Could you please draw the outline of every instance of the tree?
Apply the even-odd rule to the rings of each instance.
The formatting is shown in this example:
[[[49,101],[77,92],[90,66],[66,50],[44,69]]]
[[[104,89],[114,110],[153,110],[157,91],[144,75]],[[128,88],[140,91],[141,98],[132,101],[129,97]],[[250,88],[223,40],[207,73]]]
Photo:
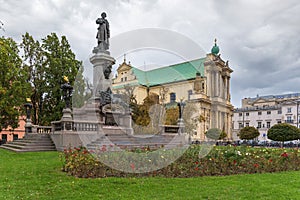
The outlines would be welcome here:
[[[267,135],[268,139],[270,139],[276,141],[281,141],[283,145],[284,140],[285,141],[288,141],[300,139],[300,130],[296,127],[292,125],[284,123],[279,123],[281,124],[276,124],[269,129]]]
[[[258,130],[254,127],[248,126],[250,127],[245,127],[240,130],[239,135],[240,139],[250,140],[255,138],[259,136],[259,134],[260,134]]]
[[[83,105],[84,99],[80,97],[84,96],[85,88],[85,83],[82,74],[83,69],[82,62],[76,60],[75,55],[72,51],[68,42],[67,38],[63,35],[60,40],[55,33],[52,33],[43,39],[41,44],[33,39],[27,32],[23,37],[22,47],[24,51],[24,60],[26,64],[28,72],[28,79],[32,87],[32,94],[31,98],[33,103],[34,123],[42,125],[50,125],[51,121],[59,120],[62,115],[62,109],[64,108],[65,104],[61,97],[61,85],[63,76],[67,76],[72,86],[76,78],[76,83],[73,94],[76,100],[74,102],[77,107]],[[81,74],[77,75],[79,71]]]
[[[224,139],[227,135],[225,132],[217,128],[213,128],[209,129],[209,130],[205,132],[206,137],[212,139],[216,140],[220,140]]]
[[[39,41],[35,41],[33,37],[27,33],[26,34],[22,36],[23,40],[21,44],[21,48],[23,49],[24,54],[23,59],[24,57],[24,67],[26,68],[27,72],[27,81],[31,84],[32,88],[31,101],[33,106],[32,109],[32,120],[33,124],[39,124],[40,114],[41,116],[42,110],[42,106],[43,96],[45,92],[44,84],[45,86],[46,84],[45,74],[44,67],[45,57]]]
[[[11,126],[13,129],[18,127],[19,118],[24,112],[23,105],[27,96],[28,96],[30,92],[30,85],[26,81],[27,78],[25,69],[22,66],[22,61],[18,54],[19,52],[16,42],[9,38],[0,37],[0,42],[0,116],[1,114],[0,123],[0,131],[4,128]]]

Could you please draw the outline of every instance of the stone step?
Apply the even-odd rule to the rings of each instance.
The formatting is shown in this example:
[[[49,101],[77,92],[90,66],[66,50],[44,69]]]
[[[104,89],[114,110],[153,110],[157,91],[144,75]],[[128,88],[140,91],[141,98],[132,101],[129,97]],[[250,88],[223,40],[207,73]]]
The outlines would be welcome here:
[[[12,148],[21,149],[38,149],[42,148],[49,149],[54,149],[56,148],[52,145],[53,146],[45,146],[41,145],[43,146],[39,145],[31,146],[32,145],[28,146],[19,145],[17,144],[8,143],[1,146],[7,146]]]
[[[56,150],[55,148],[51,149],[42,148],[32,149],[18,149],[7,146],[5,146],[1,145],[0,148],[16,152],[34,152],[49,151],[56,151]]]
[[[21,139],[6,143],[1,146],[0,147],[3,148],[13,151],[17,152],[21,152],[40,151],[54,151],[57,149],[56,148],[49,134],[28,134],[22,139]]]
[[[42,141],[44,142],[38,141],[29,141],[31,142],[25,141],[21,141],[21,140],[19,141],[14,141],[13,145],[14,144],[24,146],[30,145],[37,146],[53,146],[53,142],[49,141]]]

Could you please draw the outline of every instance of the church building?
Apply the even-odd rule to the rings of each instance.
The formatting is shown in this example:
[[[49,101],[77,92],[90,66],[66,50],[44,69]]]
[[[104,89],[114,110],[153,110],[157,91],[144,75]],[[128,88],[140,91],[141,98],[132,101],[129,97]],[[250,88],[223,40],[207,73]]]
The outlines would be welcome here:
[[[205,57],[185,62],[159,68],[147,71],[144,71],[133,66],[124,59],[123,63],[119,65],[116,76],[113,80],[113,93],[122,93],[128,87],[132,88],[133,95],[136,97],[137,103],[142,104],[144,99],[150,94],[157,96],[159,104],[166,106],[173,104],[177,105],[178,101],[193,105],[196,111],[189,118],[193,119],[196,125],[192,133],[190,133],[192,139],[201,141],[206,140],[205,133],[209,128],[219,128],[227,133],[227,140],[232,140],[232,123],[233,107],[230,101],[230,78],[233,71],[230,67],[227,61],[222,60],[216,41],[210,52]]]

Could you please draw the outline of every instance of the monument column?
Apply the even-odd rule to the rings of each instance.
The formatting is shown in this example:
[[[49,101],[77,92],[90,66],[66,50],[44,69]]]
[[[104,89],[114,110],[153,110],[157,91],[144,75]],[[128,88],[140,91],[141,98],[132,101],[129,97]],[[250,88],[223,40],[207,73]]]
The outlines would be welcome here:
[[[93,97],[99,97],[101,91],[107,91],[109,87],[111,90],[112,81],[111,76],[111,70],[112,66],[115,62],[115,59],[109,55],[109,52],[107,51],[98,50],[96,47],[93,52],[94,53],[90,59],[90,61],[93,65],[93,88],[94,86],[93,93]]]

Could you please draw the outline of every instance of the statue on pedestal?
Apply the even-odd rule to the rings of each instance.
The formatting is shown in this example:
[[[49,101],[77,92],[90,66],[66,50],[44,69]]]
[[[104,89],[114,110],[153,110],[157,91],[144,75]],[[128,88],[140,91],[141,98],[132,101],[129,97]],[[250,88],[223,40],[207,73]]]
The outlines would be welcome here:
[[[98,48],[101,50],[108,50],[109,48],[109,43],[110,33],[108,20],[104,19],[106,18],[106,14],[104,11],[101,15],[101,18],[99,18],[96,20],[96,24],[99,24],[98,29],[98,31],[96,37],[98,41]]]

